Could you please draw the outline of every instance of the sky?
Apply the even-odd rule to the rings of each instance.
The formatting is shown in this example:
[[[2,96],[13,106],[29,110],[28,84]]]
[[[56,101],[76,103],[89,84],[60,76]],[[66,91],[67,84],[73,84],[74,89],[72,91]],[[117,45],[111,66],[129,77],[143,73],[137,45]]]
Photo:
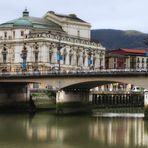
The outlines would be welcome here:
[[[92,29],[108,29],[129,30],[136,30],[141,32],[148,33],[148,0],[0,0],[0,23],[4,23],[5,22],[19,17],[22,16],[22,12],[26,7],[30,13],[31,16],[40,17],[41,17],[48,11],[55,11],[56,13],[65,14],[75,14],[80,18],[88,22],[92,25]]]

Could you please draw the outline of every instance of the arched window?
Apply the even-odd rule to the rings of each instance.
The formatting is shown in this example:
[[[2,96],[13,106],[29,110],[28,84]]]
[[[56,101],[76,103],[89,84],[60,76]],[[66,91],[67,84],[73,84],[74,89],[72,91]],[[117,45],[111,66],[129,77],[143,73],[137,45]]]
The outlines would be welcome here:
[[[88,51],[88,66],[91,67],[92,63],[92,55],[91,51]]]
[[[63,54],[63,64],[67,63],[66,62],[66,58],[67,54],[66,49],[64,49]]]
[[[3,61],[3,63],[6,63],[7,59],[7,55],[8,53],[5,43],[2,51]]]
[[[103,67],[103,64],[102,66],[103,62],[104,54],[102,51],[100,54],[100,69],[104,68]],[[118,68],[116,67],[117,65],[117,60],[118,59],[114,58],[114,68]]]
[[[85,65],[85,58],[86,60],[85,50],[83,53],[83,65]]]
[[[94,54],[93,59],[93,66],[95,67],[96,62],[96,58]]]
[[[73,57],[72,50],[70,50],[69,53],[69,65],[71,65],[72,61],[72,55]]]
[[[77,36],[80,37],[80,30],[77,30]]]
[[[49,63],[52,63],[53,51],[53,49],[55,46],[52,42],[49,47]]]
[[[34,52],[35,63],[38,63],[38,59],[39,49],[38,50],[39,46],[36,42],[34,47],[34,49],[35,47]]]
[[[79,52],[79,48],[77,48],[76,51],[76,64],[78,67],[79,63],[79,59],[80,57]]]
[[[23,49],[21,53],[21,56],[23,60],[23,63],[26,63],[27,56],[27,52],[26,43],[24,43]]]
[[[51,48],[49,50],[49,63],[53,62],[52,61],[52,56],[53,52]]]

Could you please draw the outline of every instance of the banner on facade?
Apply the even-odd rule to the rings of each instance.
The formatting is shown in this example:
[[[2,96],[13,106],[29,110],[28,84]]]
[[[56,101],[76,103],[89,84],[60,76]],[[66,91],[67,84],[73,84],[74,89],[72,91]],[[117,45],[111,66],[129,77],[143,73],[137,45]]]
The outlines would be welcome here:
[[[88,65],[91,65],[92,64],[92,60],[90,59],[88,59]]]
[[[22,63],[22,69],[26,69],[27,66],[26,63]]]
[[[61,54],[57,53],[57,61],[59,61],[63,59]]]

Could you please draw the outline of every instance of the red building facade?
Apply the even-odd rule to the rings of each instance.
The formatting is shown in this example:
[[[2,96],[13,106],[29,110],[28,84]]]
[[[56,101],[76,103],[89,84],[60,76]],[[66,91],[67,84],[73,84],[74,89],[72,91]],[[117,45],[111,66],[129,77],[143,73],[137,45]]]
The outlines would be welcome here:
[[[148,64],[148,63],[145,62],[148,62],[147,53],[146,55],[146,50],[144,49],[130,49],[118,48],[120,49],[109,51],[107,52],[106,55],[105,65],[106,69],[135,69],[139,68],[143,67],[141,68],[146,68]]]

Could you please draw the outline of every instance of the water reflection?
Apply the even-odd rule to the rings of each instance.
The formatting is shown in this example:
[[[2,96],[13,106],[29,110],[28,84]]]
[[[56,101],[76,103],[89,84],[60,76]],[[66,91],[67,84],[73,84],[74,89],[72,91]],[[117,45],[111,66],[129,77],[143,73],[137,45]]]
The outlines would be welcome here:
[[[148,147],[148,121],[145,121],[141,118],[107,118],[82,116],[76,117],[75,116],[71,117],[62,117],[51,115],[48,113],[38,114],[31,118],[27,115],[0,115],[0,148],[4,148],[8,147],[13,148],[23,148],[27,147],[32,148],[36,146],[36,148],[40,147],[44,148],[52,146],[54,148],[60,147],[61,148],[67,148],[84,147],[88,148],[93,147],[119,147]]]
[[[106,118],[100,119],[102,118],[96,118],[94,122],[90,126],[90,134],[93,140],[99,141],[108,145],[128,146],[130,147],[133,146],[148,146],[148,139],[147,141],[148,136],[148,132],[146,128],[147,126],[145,121],[141,118],[115,118],[109,119],[111,118]]]

